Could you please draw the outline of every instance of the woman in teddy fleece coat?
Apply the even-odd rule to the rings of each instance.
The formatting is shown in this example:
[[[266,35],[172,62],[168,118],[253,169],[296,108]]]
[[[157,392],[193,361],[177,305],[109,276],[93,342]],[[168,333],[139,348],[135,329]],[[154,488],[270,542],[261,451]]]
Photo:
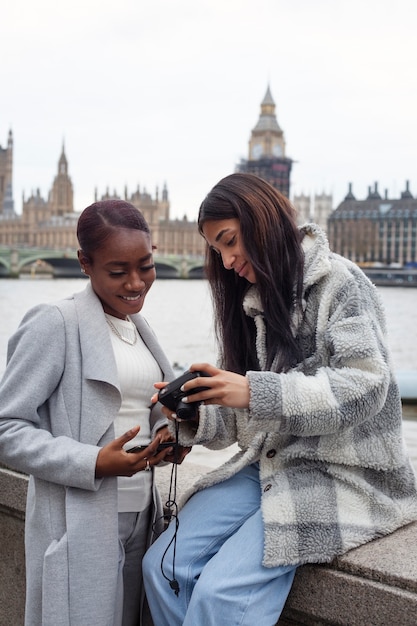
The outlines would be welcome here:
[[[417,518],[416,481],[403,444],[401,402],[388,348],[384,315],[376,289],[356,265],[330,251],[325,234],[313,223],[297,229],[294,210],[287,199],[261,178],[247,174],[231,174],[214,187],[200,206],[199,229],[207,243],[206,269],[213,296],[217,334],[220,347],[220,369],[205,363],[195,363],[191,369],[208,373],[212,378],[197,378],[184,384],[186,393],[203,384],[209,388],[190,397],[190,401],[203,401],[197,420],[180,423],[180,442],[184,445],[202,444],[216,450],[237,442],[241,450],[225,464],[200,478],[186,496],[180,515],[176,539],[175,572],[170,572],[180,589],[177,597],[163,578],[159,562],[174,534],[173,523],[145,555],[144,579],[153,618],[158,626],[276,625],[299,564],[327,562],[353,548],[387,534]],[[174,541],[163,562],[170,565]]]

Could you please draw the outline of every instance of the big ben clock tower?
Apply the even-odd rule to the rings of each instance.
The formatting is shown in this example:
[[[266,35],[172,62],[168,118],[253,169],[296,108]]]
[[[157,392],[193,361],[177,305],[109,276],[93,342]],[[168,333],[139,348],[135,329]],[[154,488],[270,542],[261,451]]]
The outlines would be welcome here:
[[[277,121],[275,110],[275,104],[268,86],[265,96],[261,104],[261,111],[259,119],[252,131],[249,143],[249,160],[242,159],[236,171],[255,174],[266,180],[282,193],[288,197],[290,192],[290,174],[293,161],[285,156],[285,141],[284,134]]]

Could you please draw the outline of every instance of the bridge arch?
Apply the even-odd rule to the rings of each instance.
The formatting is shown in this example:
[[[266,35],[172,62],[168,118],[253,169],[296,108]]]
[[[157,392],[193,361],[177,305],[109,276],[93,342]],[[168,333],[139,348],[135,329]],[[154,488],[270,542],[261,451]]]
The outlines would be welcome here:
[[[56,250],[37,248],[20,248],[0,249],[0,276],[19,275],[24,269],[30,269],[32,274],[50,269],[55,277],[75,277],[82,276],[79,265],[76,250]],[[177,255],[161,256],[155,254],[154,259],[158,277],[175,279],[182,278],[204,278],[203,269],[203,258]],[[45,269],[43,263],[48,264]]]
[[[180,278],[180,273],[177,267],[169,263],[165,263],[157,260],[155,260],[155,265],[157,278]]]
[[[191,279],[201,279],[206,278],[204,269],[204,265],[200,264],[192,266],[188,270],[188,278]]]
[[[0,277],[4,277],[9,275],[10,271],[10,265],[7,261],[7,260],[0,257]]]

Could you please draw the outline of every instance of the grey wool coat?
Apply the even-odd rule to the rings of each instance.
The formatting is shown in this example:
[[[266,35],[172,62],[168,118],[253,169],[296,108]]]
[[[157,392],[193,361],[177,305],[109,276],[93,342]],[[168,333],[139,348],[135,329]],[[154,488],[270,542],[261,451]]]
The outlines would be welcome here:
[[[383,309],[376,290],[360,269],[347,260],[330,252],[325,234],[316,225],[306,225],[304,238],[305,266],[303,312],[293,319],[293,331],[304,350],[304,359],[288,372],[249,371],[250,405],[248,410],[234,410],[222,407],[202,406],[197,434],[186,422],[181,424],[180,441],[184,444],[198,443],[217,450],[237,441],[241,451],[219,468],[202,477],[185,496],[185,501],[196,491],[225,480],[250,463],[259,462],[262,495],[261,502],[264,525],[264,565],[269,567],[310,562],[326,562],[354,547],[386,534],[417,518],[417,497],[415,477],[406,453],[402,435],[402,417],[400,397],[390,362]],[[265,327],[260,299],[253,285],[244,300],[244,312],[254,318],[257,331],[257,349],[261,368],[265,369]]]
[[[27,502],[26,525],[27,596],[25,626],[113,626],[116,590],[119,565],[117,496],[117,477],[95,479],[96,460],[100,447],[114,439],[113,422],[121,403],[116,365],[104,313],[100,302],[89,284],[85,290],[67,299],[52,304],[36,306],[28,312],[9,344],[7,369],[0,386],[0,461],[30,475]],[[171,368],[154,334],[143,317],[139,314],[131,316],[142,338],[157,360],[166,379],[173,379]],[[150,415],[153,432],[167,423],[157,405]],[[155,517],[161,512],[158,495],[154,489]]]

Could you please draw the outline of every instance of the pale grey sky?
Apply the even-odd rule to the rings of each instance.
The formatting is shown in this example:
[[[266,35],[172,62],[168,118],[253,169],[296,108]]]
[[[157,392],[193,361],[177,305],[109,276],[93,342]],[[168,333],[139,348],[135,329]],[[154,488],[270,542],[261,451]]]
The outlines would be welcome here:
[[[417,197],[417,53],[416,38],[417,10],[415,0],[129,0],[110,1],[106,0],[15,0],[2,6],[0,24],[0,145],[5,148],[9,127],[14,133],[14,195],[16,211],[21,211],[21,196],[39,187],[45,197],[55,176],[63,140],[75,193],[75,210],[81,210],[94,200],[94,191],[135,189],[138,184],[152,193],[166,182],[171,202],[171,216],[196,218],[198,207],[206,193],[223,176],[233,172],[240,158],[247,157],[248,141],[259,116],[261,102],[269,83],[276,105],[277,117],[287,140],[287,156],[293,159],[292,193],[331,192],[337,205],[343,198],[351,181],[356,197],[365,198],[368,186],[378,182],[381,193],[387,187],[391,197],[398,197],[409,178],[411,191]]]

